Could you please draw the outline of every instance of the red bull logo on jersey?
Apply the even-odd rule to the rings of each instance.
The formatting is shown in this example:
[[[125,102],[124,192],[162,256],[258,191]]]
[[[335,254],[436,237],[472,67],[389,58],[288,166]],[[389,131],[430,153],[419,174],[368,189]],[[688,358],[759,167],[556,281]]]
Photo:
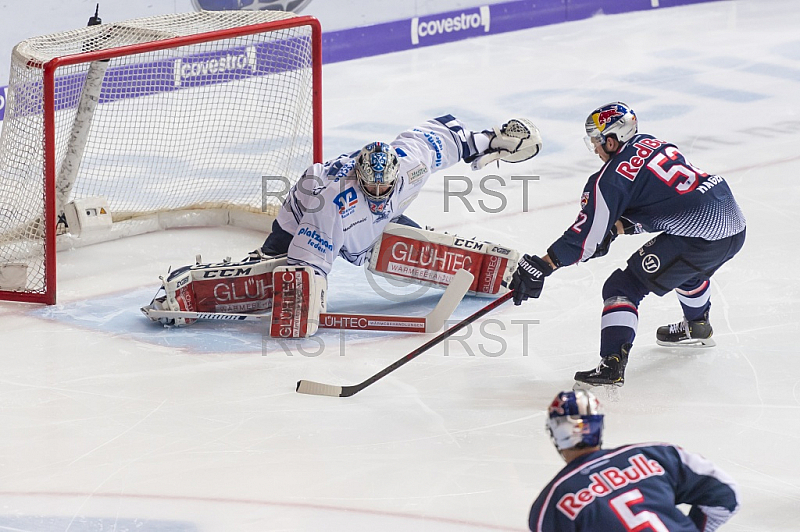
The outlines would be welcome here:
[[[627,459],[631,466],[626,468],[608,467],[590,475],[590,484],[585,488],[574,493],[567,493],[557,502],[556,506],[559,511],[571,520],[575,520],[580,512],[598,498],[603,497],[628,486],[642,481],[650,477],[663,475],[666,470],[655,460],[648,459],[641,453]]]
[[[666,143],[657,139],[643,139],[633,144],[636,149],[633,156],[617,165],[616,170],[619,174],[631,181],[634,181],[639,171],[643,166],[648,158],[650,158],[656,150]]]

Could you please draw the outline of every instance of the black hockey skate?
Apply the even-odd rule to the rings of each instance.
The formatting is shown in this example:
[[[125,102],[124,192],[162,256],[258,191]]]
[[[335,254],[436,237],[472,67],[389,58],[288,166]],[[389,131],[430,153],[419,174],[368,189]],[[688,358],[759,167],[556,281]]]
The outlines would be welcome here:
[[[715,345],[715,341],[711,338],[713,333],[713,329],[708,318],[708,312],[706,312],[701,320],[692,321],[688,321],[684,318],[682,322],[659,327],[656,334],[658,345],[672,347],[711,347]]]
[[[575,381],[595,386],[605,385],[618,386],[624,385],[624,376],[625,370],[628,360],[628,355],[631,345],[626,343],[621,350],[621,354],[604,357],[596,368],[592,370],[576,372],[574,377]]]

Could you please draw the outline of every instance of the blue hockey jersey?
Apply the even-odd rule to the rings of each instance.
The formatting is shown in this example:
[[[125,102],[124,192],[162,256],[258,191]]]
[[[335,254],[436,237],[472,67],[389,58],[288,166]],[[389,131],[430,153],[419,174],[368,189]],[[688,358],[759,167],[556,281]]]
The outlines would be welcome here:
[[[590,259],[613,224],[622,216],[640,224],[645,232],[665,232],[672,235],[717,240],[737,234],[745,229],[745,219],[728,185],[721,176],[708,174],[692,166],[674,145],[645,134],[637,134],[596,173],[589,178],[581,198],[581,210],[575,222],[548,250],[549,257],[559,266],[565,266]]]
[[[583,456],[568,463],[546,487],[533,504],[529,519],[530,530],[536,532],[629,532],[633,530],[646,530],[654,532],[711,532],[727,521],[738,509],[737,489],[732,479],[703,457],[669,444],[650,443],[625,446],[609,450],[600,450]],[[677,504],[686,504],[691,506],[688,516],[679,510]]]

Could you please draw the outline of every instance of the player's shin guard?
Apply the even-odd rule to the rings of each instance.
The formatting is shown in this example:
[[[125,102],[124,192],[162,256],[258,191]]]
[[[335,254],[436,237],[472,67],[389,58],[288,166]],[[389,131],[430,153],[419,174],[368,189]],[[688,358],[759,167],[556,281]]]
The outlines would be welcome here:
[[[689,286],[683,285],[675,290],[683,311],[684,317],[689,321],[696,321],[703,320],[707,315],[710,308],[710,280],[705,280],[694,286]]]
[[[325,312],[326,302],[326,281],[324,277],[315,275],[313,268],[306,266],[286,266],[276,268],[273,272],[273,303],[270,336],[280,338],[301,338],[311,336],[317,331],[320,313]]]
[[[604,357],[620,353],[623,345],[633,343],[638,327],[638,310],[635,304],[622,295],[605,299],[601,323],[601,341],[600,356]]]

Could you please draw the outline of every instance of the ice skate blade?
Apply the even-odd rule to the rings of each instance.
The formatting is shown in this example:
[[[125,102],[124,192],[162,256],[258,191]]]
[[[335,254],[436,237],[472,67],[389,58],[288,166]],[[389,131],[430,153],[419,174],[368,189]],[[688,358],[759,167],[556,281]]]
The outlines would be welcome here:
[[[682,340],[678,342],[668,342],[660,340],[657,340],[657,345],[667,347],[678,347],[701,348],[714,347],[716,344],[712,337],[706,339],[694,339]]]
[[[579,389],[591,391],[592,389],[599,388],[604,388],[610,390],[615,390],[621,388],[624,384],[624,382],[615,383],[611,384],[603,383],[589,383],[582,381],[575,381],[573,386],[573,390],[579,390]]]

